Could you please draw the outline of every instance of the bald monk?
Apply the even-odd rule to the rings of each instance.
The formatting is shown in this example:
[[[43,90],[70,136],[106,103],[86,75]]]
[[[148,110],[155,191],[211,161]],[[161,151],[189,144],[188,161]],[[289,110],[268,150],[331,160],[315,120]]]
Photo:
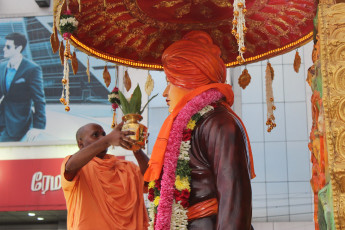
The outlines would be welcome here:
[[[226,68],[220,56],[220,49],[213,42],[211,38],[207,33],[200,31],[192,31],[166,49],[163,54],[162,61],[167,80],[167,86],[163,94],[169,107],[170,114],[163,124],[153,149],[148,168],[144,176],[145,180],[149,182],[149,198],[152,202],[149,214],[150,218],[150,228],[164,230],[176,226],[185,226],[178,229],[213,230],[251,230],[252,207],[251,178],[255,177],[249,140],[244,126],[241,120],[229,107],[233,104],[234,96],[231,86],[224,83],[226,78]]]
[[[142,151],[138,151],[134,154],[139,164],[139,168],[132,162],[117,159],[115,156],[106,154],[109,146],[121,146],[127,149],[134,143],[128,136],[133,133],[129,131],[121,131],[123,123],[116,126],[114,130],[107,135],[100,125],[91,123],[81,127],[76,134],[77,143],[80,150],[71,156],[67,156],[63,161],[61,169],[62,187],[66,201],[68,214],[67,221],[67,230],[138,230],[147,229],[148,219],[143,197],[143,189],[144,183],[142,175],[146,170],[148,159]]]

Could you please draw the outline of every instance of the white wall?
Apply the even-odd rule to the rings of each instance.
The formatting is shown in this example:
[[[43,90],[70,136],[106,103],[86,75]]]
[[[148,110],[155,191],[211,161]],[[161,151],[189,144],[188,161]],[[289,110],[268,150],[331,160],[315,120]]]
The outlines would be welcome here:
[[[36,0],[0,0],[0,18],[17,17],[32,16],[36,16],[53,15],[53,0],[50,0],[50,7],[46,8],[40,8],[35,1]]]
[[[260,223],[253,223],[254,230],[314,230],[315,228],[315,226],[313,222],[276,222],[266,223],[262,222]]]

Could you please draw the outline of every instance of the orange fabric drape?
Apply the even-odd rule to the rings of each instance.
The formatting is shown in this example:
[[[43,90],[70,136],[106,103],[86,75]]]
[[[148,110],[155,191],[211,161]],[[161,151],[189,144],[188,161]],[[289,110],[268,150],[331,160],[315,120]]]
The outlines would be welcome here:
[[[174,85],[189,89],[194,89],[207,84],[216,83],[224,83],[226,76],[226,68],[223,61],[220,56],[221,54],[220,48],[214,44],[211,37],[206,32],[200,31],[192,31],[187,34],[180,40],[175,42],[165,50],[162,56],[162,62],[164,69],[164,71],[169,81]]]
[[[62,185],[68,209],[68,230],[80,229],[87,230],[95,229],[110,230],[115,229],[119,230],[132,229],[143,230],[147,229],[148,223],[148,218],[143,197],[144,182],[139,168],[134,163],[127,161],[118,159],[111,155],[107,155],[102,159],[95,157],[79,171],[76,177],[70,182],[64,179],[64,166],[69,158],[64,159],[61,172],[62,178]]]
[[[218,202],[216,198],[211,198],[213,199],[206,200],[198,203],[188,208],[187,216],[189,221],[195,219],[197,219],[209,216],[214,215],[218,213]]]
[[[167,118],[163,124],[158,136],[152,152],[151,158],[149,162],[149,166],[144,176],[144,181],[152,181],[158,179],[160,175],[163,165],[165,152],[168,142],[170,131],[172,127],[173,122],[179,113],[181,109],[185,106],[187,102],[194,98],[196,96],[210,89],[216,89],[224,95],[227,103],[230,107],[233,104],[234,96],[231,85],[220,83],[214,83],[199,87],[185,95],[179,102],[176,106],[171,114]],[[251,166],[252,178],[255,176],[252,158],[252,152],[249,146],[249,154],[251,161]],[[247,137],[247,141],[249,144],[249,138],[246,132]],[[231,109],[229,110],[234,113]]]

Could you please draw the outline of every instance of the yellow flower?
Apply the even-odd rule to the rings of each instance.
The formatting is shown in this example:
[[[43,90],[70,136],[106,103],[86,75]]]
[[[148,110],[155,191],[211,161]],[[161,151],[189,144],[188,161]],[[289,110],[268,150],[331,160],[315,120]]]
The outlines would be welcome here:
[[[148,185],[149,190],[150,188],[154,188],[155,184],[155,181],[150,181]]]
[[[196,124],[196,121],[191,119],[188,123],[187,126],[187,128],[193,130]]]
[[[153,201],[155,206],[158,206],[160,200],[160,196],[158,196],[153,200],[155,201]]]
[[[190,182],[189,184],[188,179],[189,178],[185,177],[181,179],[180,176],[177,176],[176,178],[175,185],[176,189],[180,191],[185,190],[183,189],[188,189],[189,192],[190,190]]]

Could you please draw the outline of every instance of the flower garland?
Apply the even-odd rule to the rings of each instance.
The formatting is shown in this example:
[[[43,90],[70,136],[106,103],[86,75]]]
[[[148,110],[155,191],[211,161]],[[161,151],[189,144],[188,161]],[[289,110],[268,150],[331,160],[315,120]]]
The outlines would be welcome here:
[[[224,97],[221,93],[213,88],[195,97],[190,101],[186,105],[180,112],[173,124],[169,137],[167,148],[165,153],[162,177],[155,181],[149,182],[149,193],[148,198],[151,203],[149,209],[150,224],[149,229],[170,229],[170,225],[177,229],[187,229],[188,222],[187,211],[189,206],[190,186],[190,174],[191,170],[189,166],[189,152],[192,133],[198,120],[206,113],[214,109],[215,105],[209,105]]]
[[[60,16],[60,22],[59,24],[61,33],[62,33],[65,40],[69,39],[72,33],[76,30],[78,26],[78,22],[74,16],[72,15],[70,10],[67,10],[65,14]]]

